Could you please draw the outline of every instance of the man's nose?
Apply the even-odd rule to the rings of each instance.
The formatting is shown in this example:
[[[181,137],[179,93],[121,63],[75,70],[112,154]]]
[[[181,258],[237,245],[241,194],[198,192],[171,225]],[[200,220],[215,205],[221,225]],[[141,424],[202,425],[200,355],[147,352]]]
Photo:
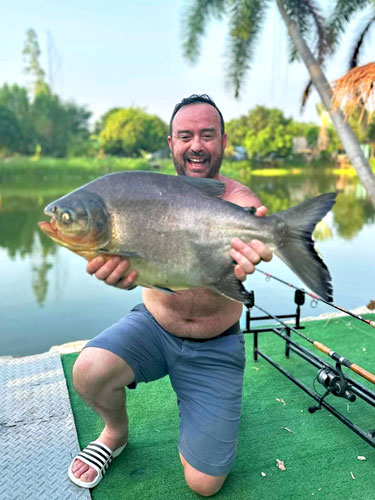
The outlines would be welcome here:
[[[196,152],[200,152],[203,149],[202,144],[201,137],[198,135],[194,135],[192,139],[191,146],[190,146],[192,151]]]

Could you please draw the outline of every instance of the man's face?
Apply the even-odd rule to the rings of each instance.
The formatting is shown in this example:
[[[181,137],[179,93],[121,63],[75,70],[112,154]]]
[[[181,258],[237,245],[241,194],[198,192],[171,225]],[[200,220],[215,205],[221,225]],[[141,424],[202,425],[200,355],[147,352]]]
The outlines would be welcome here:
[[[172,127],[172,137],[168,137],[169,146],[172,152],[173,161],[178,175],[184,175],[192,177],[208,177],[213,178],[218,176],[226,144],[226,134],[222,135],[221,130],[220,116],[216,109],[210,105],[205,103],[196,103],[184,106],[176,113],[173,120]]]

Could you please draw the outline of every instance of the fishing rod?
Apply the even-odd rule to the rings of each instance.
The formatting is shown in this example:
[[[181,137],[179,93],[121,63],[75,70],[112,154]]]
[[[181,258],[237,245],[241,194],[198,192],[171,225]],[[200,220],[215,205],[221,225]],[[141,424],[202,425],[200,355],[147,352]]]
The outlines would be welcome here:
[[[369,372],[355,363],[353,363],[346,358],[341,356],[329,347],[320,342],[312,340],[309,337],[290,325],[286,323],[279,318],[266,311],[260,307],[254,304],[251,305],[269,316],[277,321],[288,329],[294,332],[311,344],[317,349],[322,352],[331,357],[335,361],[348,368],[352,371],[356,373],[370,382],[375,384],[375,375]]]
[[[322,302],[329,306],[330,306],[367,324],[375,328],[375,321],[371,321],[363,317],[341,307],[327,301],[323,299],[317,295],[311,292],[306,291],[305,289],[299,288],[294,285],[283,280],[275,276],[260,269],[256,268],[255,270],[261,273],[267,277],[267,278],[271,278],[288,286],[296,290],[298,290],[306,294],[315,300]]]

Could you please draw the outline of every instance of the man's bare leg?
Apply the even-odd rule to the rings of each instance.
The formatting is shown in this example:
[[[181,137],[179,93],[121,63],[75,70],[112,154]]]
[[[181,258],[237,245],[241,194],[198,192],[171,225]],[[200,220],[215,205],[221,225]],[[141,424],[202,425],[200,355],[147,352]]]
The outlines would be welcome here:
[[[75,388],[85,402],[91,406],[102,419],[105,425],[103,431],[97,439],[114,451],[128,441],[128,418],[125,403],[125,392],[124,387],[134,381],[134,373],[130,366],[121,358],[109,351],[100,348],[88,347],[82,351],[74,366],[73,377]],[[95,470],[76,458],[72,470],[74,475],[83,481],[90,482],[94,480],[97,474]]]
[[[182,462],[184,468],[185,480],[188,486],[195,492],[203,496],[207,497],[215,495],[221,488],[226,480],[227,474],[222,476],[212,476],[199,471],[190,465],[185,459],[181,453],[179,453],[181,462]]]

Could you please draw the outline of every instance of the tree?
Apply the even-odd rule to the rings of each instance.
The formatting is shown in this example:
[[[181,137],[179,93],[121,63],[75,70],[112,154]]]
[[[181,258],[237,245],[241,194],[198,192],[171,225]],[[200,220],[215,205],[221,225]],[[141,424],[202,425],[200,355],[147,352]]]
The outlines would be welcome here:
[[[106,116],[104,129],[101,131],[99,136],[100,144],[104,151],[111,154],[125,156],[139,156],[144,152],[153,152],[165,146],[168,127],[160,118],[155,115],[150,115],[143,110],[137,107],[133,108],[123,108],[112,112]]]
[[[352,163],[356,169],[359,177],[367,192],[372,203],[375,208],[375,178],[369,165],[363,154],[356,137],[340,111],[330,111],[331,95],[330,86],[322,70],[321,63],[333,44],[332,33],[325,24],[319,10],[312,0],[275,0],[292,42],[292,57],[302,59],[319,94],[325,106],[329,111],[334,125]],[[212,17],[221,18],[225,13],[229,19],[229,38],[227,80],[227,84],[234,89],[234,93],[237,98],[251,63],[258,35],[265,19],[266,9],[271,1],[259,0],[190,0],[183,16],[184,28],[184,42],[183,47],[185,56],[193,62],[197,59],[200,48],[200,43],[208,21]],[[318,41],[317,45],[311,50],[308,46],[314,33]],[[341,3],[361,3],[360,0],[353,2],[347,2],[341,0]]]
[[[48,89],[48,85],[45,81],[45,73],[40,64],[39,60],[41,53],[36,33],[33,29],[28,29],[26,33],[26,39],[23,51],[23,54],[26,65],[24,70],[31,78],[31,91],[33,96]]]
[[[94,134],[100,134],[101,131],[105,128],[107,120],[111,114],[112,114],[122,109],[123,108],[117,107],[115,107],[110,109],[100,117],[100,119],[95,123],[94,128]]]
[[[5,151],[6,152],[11,151],[15,151],[19,142],[20,134],[20,130],[18,122],[13,112],[7,108],[0,105],[0,154]]]
[[[37,140],[41,147],[43,154],[61,157],[66,156],[71,146],[75,145],[81,140],[85,140],[89,137],[88,124],[88,119],[92,114],[83,107],[79,107],[73,103],[63,103],[57,95],[53,94],[49,91],[45,91],[36,95],[31,107],[31,114],[35,128]]]
[[[11,86],[4,84],[0,89],[0,105],[8,109],[17,122],[18,131],[17,136],[17,140],[13,150],[23,154],[27,154],[32,153],[35,149],[35,130],[31,119],[30,104],[26,89],[15,84]]]
[[[237,120],[231,120],[226,127],[228,135],[229,144],[233,146],[245,146],[250,159],[257,159],[261,160],[270,157],[286,157],[292,153],[293,141],[294,132],[295,127],[292,119],[285,118],[281,110],[267,108],[263,106],[257,106],[246,115]]]

